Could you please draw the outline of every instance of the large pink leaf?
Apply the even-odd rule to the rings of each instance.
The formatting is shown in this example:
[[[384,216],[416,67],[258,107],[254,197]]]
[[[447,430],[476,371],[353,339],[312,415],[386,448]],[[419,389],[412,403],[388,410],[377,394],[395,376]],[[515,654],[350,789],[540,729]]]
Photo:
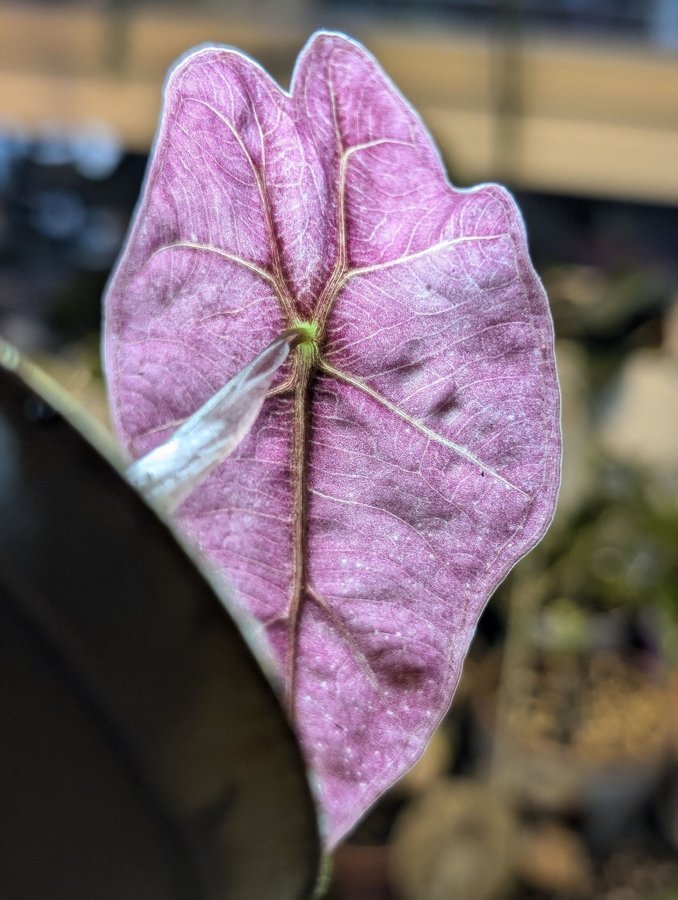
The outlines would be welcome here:
[[[317,323],[317,345],[304,344],[244,443],[181,508],[177,524],[227,576],[272,643],[303,746],[317,777],[329,846],[334,845],[374,799],[416,760],[449,705],[475,625],[489,595],[519,558],[541,538],[553,514],[560,466],[559,400],[550,317],[544,291],[530,263],[522,221],[509,194],[494,185],[461,192],[450,187],[426,129],[363,48],[339,34],[315,34],[299,58],[289,96],[244,55],[230,49],[201,49],[182,61],[169,80],[161,125],[135,225],[106,297],[106,360],[113,412],[119,433],[133,456],[148,452],[287,326],[298,320]]]

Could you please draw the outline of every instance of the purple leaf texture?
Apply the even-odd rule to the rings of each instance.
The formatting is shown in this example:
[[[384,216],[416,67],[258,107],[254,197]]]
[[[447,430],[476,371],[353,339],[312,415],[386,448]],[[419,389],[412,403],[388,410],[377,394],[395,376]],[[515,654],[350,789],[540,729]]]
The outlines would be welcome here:
[[[244,54],[228,48],[202,48],[182,60],[169,76],[161,121],[140,205],[106,297],[105,356],[113,415],[119,435],[134,458],[145,454],[162,441],[282,331],[302,321],[307,336],[281,370],[249,435],[176,512],[176,525],[224,575],[271,645],[291,715],[316,781],[326,842],[331,849],[384,790],[416,761],[450,703],[476,623],[491,593],[515,563],[542,537],[553,515],[560,474],[559,395],[547,298],[530,262],[523,223],[511,196],[495,184],[462,191],[449,185],[438,152],[417,115],[362,46],[337,33],[314,34],[297,61],[289,94]]]

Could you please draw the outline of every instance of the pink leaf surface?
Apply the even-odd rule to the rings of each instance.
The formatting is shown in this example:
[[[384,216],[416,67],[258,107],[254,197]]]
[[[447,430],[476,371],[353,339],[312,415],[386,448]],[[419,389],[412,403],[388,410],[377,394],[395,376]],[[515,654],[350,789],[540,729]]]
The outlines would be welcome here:
[[[169,79],[161,124],[137,216],[106,297],[105,351],[111,402],[118,432],[132,455],[141,456],[159,443],[285,328],[299,320],[316,323],[317,341],[299,347],[248,437],[179,510],[177,524],[226,575],[271,642],[303,748],[317,778],[328,846],[333,847],[371,803],[417,759],[451,700],[478,617],[495,586],[544,533],[553,515],[560,472],[559,393],[554,361],[552,326],[545,293],[530,263],[523,224],[511,196],[493,184],[462,192],[449,185],[435,147],[420,120],[363,48],[339,34],[318,33],[300,54],[289,95],[240,52],[219,48],[199,49],[178,65]]]

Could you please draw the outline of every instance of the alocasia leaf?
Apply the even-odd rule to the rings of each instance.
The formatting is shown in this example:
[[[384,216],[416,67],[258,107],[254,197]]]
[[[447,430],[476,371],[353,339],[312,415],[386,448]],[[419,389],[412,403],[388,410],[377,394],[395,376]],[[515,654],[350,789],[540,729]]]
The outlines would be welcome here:
[[[559,396],[547,299],[529,260],[523,223],[509,194],[494,185],[459,191],[448,184],[437,151],[417,116],[362,47],[339,34],[318,33],[298,59],[289,95],[263,71],[238,51],[201,48],[179,64],[169,79],[161,124],[135,223],[107,294],[105,351],[113,414],[120,435],[134,457],[151,450],[285,328],[301,323],[305,334],[245,441],[180,508],[176,523],[227,576],[271,643],[285,683],[287,702],[318,783],[328,846],[333,846],[380,793],[417,759],[451,700],[475,625],[490,594],[519,558],[541,538],[553,514],[560,469]]]

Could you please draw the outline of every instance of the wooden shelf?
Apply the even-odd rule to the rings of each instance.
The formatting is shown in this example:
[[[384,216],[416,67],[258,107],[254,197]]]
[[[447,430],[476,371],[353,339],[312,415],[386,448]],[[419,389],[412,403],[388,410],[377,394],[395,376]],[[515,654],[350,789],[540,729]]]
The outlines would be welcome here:
[[[356,37],[364,41],[415,106],[437,139],[458,183],[465,184],[501,177],[517,188],[669,203],[678,203],[678,56],[638,46],[572,43],[527,36],[519,48],[507,48],[495,39],[473,33],[371,27],[356,28]],[[116,19],[79,4],[55,8],[0,3],[0,128],[16,123],[38,132],[47,121],[75,127],[94,120],[104,121],[130,150],[145,150],[150,146],[160,105],[162,83],[168,65],[187,48],[206,41],[239,46],[266,65],[277,78],[287,79],[295,56],[311,29],[297,18],[284,24],[174,12],[146,8]],[[516,90],[508,109],[501,104],[499,90],[509,55],[517,62]]]

